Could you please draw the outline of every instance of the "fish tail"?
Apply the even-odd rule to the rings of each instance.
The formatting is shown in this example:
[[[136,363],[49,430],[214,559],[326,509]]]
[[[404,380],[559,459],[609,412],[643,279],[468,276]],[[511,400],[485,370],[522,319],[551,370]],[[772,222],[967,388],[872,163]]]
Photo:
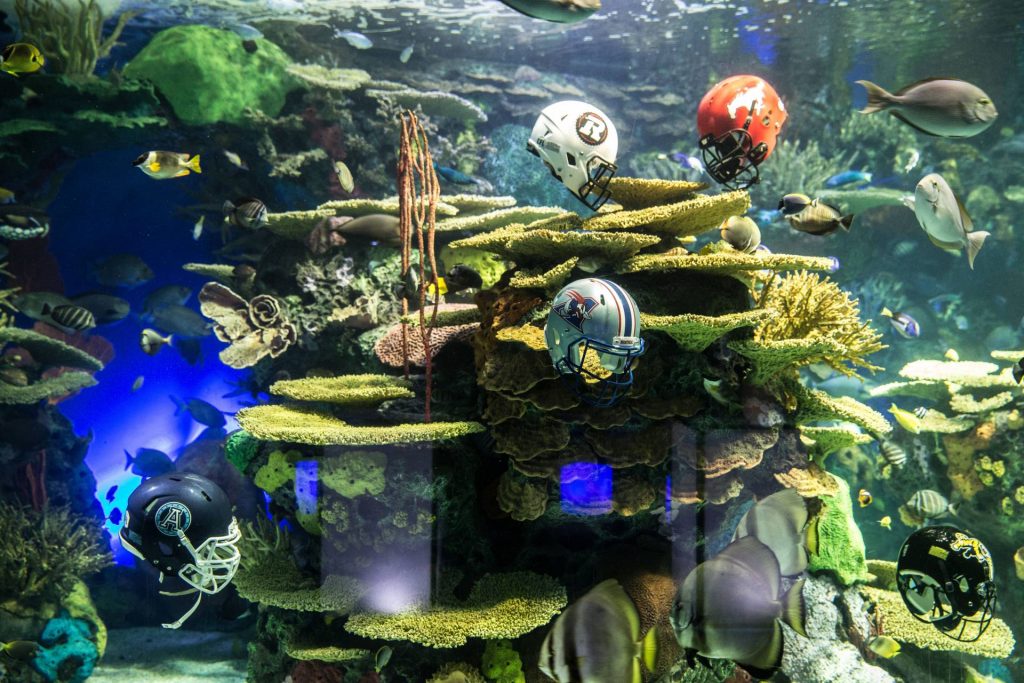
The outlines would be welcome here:
[[[128,470],[133,464],[133,459],[130,453],[125,449],[126,460],[126,464],[124,470]]]
[[[858,80],[856,83],[863,86],[867,91],[868,99],[867,106],[863,109],[859,111],[863,114],[870,114],[885,109],[893,103],[894,99],[893,95],[881,87],[867,80]]]
[[[807,525],[805,533],[805,547],[809,555],[814,555],[819,554],[820,543],[819,522],[819,517],[815,516]]]
[[[883,307],[882,312],[881,310],[880,314],[882,317],[893,318],[894,314],[893,313],[888,307]]]
[[[228,200],[225,200],[222,206],[222,211],[225,215],[225,222],[230,221],[230,217],[235,208],[236,208],[232,201]]]
[[[186,405],[182,400],[177,397],[173,395],[169,395],[169,397],[175,405],[176,409],[174,415],[179,416],[182,411],[186,409]]]
[[[839,222],[844,231],[849,232],[854,216],[853,214],[849,214],[841,217]]]
[[[201,173],[200,160],[200,155],[196,154],[190,158],[187,164],[188,168],[192,169],[197,173]]]
[[[974,265],[974,260],[990,233],[985,231],[976,231],[967,234],[967,255],[970,267],[973,271]]]
[[[640,649],[641,657],[644,667],[650,672],[654,673],[657,662],[658,645],[657,636],[657,630],[656,626],[652,626],[642,640]]]
[[[806,608],[802,593],[802,589],[806,579],[799,579],[783,597],[783,609],[782,620],[802,636],[807,637],[805,626],[806,620]]]

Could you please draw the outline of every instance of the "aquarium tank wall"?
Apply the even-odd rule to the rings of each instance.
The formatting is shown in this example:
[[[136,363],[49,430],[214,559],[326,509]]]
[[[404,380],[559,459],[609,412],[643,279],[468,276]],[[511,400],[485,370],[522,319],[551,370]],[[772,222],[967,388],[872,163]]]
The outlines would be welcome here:
[[[1024,259],[1024,12],[1011,0],[728,0],[0,0],[0,680],[15,683],[836,683],[1024,682],[1017,638],[1024,630]]]

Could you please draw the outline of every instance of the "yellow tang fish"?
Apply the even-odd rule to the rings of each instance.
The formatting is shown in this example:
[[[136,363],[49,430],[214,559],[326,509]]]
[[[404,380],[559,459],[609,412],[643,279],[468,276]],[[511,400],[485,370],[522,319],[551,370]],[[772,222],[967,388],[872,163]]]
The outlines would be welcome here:
[[[884,658],[889,659],[894,657],[900,653],[901,647],[899,643],[891,637],[884,635],[877,635],[870,639],[867,644],[868,648],[876,654]]]
[[[894,417],[899,425],[908,431],[914,434],[920,433],[921,425],[921,420],[914,414],[900,408],[893,403],[888,410]]]
[[[958,362],[960,359],[959,355],[955,349],[950,348],[945,351],[944,358],[953,362]]]
[[[192,172],[201,173],[199,155],[164,151],[151,151],[141,155],[133,162],[133,166],[140,168],[147,175],[156,179],[164,179],[185,176]]]
[[[19,74],[35,73],[45,65],[45,59],[39,49],[28,43],[14,43],[5,47],[0,54],[0,71],[8,73],[15,77]]]
[[[865,489],[861,488],[858,494],[858,501],[861,508],[869,506],[873,502],[873,498],[871,493]]]
[[[879,520],[879,524],[883,529],[891,530],[892,520],[890,516],[886,515]]]

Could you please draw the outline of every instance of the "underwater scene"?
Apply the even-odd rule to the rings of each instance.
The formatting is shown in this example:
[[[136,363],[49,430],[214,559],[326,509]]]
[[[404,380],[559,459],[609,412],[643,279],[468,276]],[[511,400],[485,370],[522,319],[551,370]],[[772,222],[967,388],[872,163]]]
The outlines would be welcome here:
[[[1024,409],[1024,141],[1024,7],[1006,0],[0,0],[0,681],[15,683],[1024,683]]]

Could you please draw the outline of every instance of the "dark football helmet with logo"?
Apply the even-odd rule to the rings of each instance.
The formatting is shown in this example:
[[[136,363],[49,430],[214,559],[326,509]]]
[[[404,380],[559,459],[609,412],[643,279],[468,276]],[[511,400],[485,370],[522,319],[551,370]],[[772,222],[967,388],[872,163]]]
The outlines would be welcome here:
[[[197,474],[172,472],[145,480],[130,496],[119,535],[122,546],[131,553],[159,570],[161,583],[166,575],[176,576],[191,587],[181,592],[162,592],[165,596],[198,593],[194,606],[176,622],[162,625],[167,628],[177,628],[195,612],[203,594],[217,594],[230,583],[238,567],[240,531],[227,495],[217,484]]]
[[[555,297],[545,325],[545,339],[554,367],[562,376],[570,379],[575,390],[582,400],[596,406],[611,406],[632,385],[634,363],[645,350],[645,342],[640,336],[639,310],[631,296],[615,283],[600,278],[587,278],[572,282],[561,289]]]
[[[929,526],[916,531],[907,538],[900,551],[897,566],[897,585],[905,603],[913,616],[919,620],[933,625],[949,637],[963,641],[976,641],[990,625],[996,593],[991,556],[980,540],[952,526]]]
[[[541,112],[527,142],[527,150],[542,160],[554,177],[567,187],[569,191],[588,207],[595,210],[604,204],[609,197],[608,185],[617,170],[616,162],[618,147],[617,131],[610,119],[598,108],[581,101],[567,100],[550,105]]]
[[[759,77],[750,75],[736,75],[719,82],[708,91],[699,104],[697,124],[701,151],[706,170],[712,178],[731,189],[742,189],[759,182],[759,165],[767,159],[775,148],[778,136],[787,117],[785,106],[772,86]]]

